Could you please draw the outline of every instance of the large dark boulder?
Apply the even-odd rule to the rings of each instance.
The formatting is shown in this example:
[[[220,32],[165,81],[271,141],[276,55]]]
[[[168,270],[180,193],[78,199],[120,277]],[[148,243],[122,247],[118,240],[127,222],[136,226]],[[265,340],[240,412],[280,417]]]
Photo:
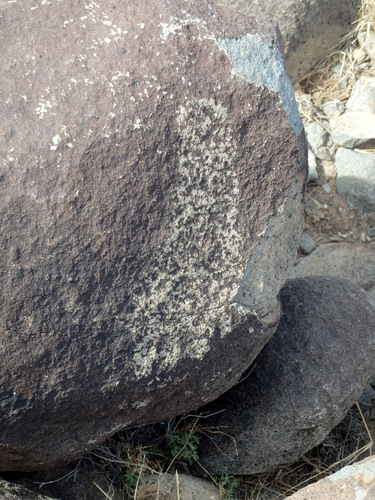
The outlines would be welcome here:
[[[277,294],[289,272],[296,252],[303,215],[306,156],[304,135],[292,88],[285,71],[279,34],[274,25],[215,6],[208,1],[157,0],[37,3],[27,0],[3,5],[0,21],[1,123],[0,224],[1,299],[0,304],[0,470],[51,468],[76,458],[124,426],[162,420],[209,402],[233,386],[273,333],[281,314]]]
[[[269,471],[283,464],[291,464],[324,439],[327,435],[344,417],[375,373],[375,308],[369,301],[365,292],[345,279],[319,276],[289,280],[280,292],[283,314],[276,332],[249,369],[249,376],[205,409],[211,413],[226,410],[204,421],[206,425],[222,432],[212,434],[212,440],[202,437],[199,453],[200,463],[212,474],[248,474]],[[227,432],[232,438],[224,437]],[[236,443],[235,449],[232,437]]]

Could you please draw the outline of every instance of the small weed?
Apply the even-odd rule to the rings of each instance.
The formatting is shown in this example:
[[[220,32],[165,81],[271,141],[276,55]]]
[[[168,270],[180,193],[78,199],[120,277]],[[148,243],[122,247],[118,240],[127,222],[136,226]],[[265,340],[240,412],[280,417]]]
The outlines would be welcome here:
[[[176,433],[171,435],[167,436],[166,441],[166,445],[167,449],[171,456],[172,460],[180,460],[185,461],[191,466],[193,462],[198,461],[198,448],[200,440],[200,436],[197,432],[187,431],[177,431]]]
[[[140,472],[129,469],[125,469],[125,470],[122,477],[123,479],[123,484],[124,490],[127,495],[131,495],[135,490],[139,475],[139,473]]]
[[[231,500],[234,498],[234,494],[235,490],[241,483],[241,479],[235,477],[231,475],[225,475],[220,478],[217,481],[220,488],[221,494],[221,499],[224,500]]]

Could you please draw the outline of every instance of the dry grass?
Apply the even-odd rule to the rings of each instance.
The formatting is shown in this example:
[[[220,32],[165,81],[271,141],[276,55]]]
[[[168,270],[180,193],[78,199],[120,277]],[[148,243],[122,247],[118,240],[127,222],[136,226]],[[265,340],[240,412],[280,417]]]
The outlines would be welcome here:
[[[363,46],[359,40],[360,33],[375,33],[375,0],[362,0],[356,20],[351,31],[334,47],[329,55],[321,60],[312,71],[300,79],[296,87],[296,96],[301,115],[305,122],[318,121],[325,125],[326,117],[321,110],[323,104],[333,100],[346,101],[349,97],[354,84],[359,76],[373,76],[373,66],[369,58],[363,51]]]

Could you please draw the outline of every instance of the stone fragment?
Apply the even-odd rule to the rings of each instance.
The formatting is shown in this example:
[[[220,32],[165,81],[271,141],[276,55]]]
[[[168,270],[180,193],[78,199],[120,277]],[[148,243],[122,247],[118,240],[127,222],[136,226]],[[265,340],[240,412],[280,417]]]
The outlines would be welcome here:
[[[336,185],[338,193],[344,200],[363,213],[371,213],[375,211],[375,154],[357,152],[344,148],[339,148],[335,157],[336,170],[337,174],[336,181]]]
[[[305,130],[306,136],[308,143],[314,152],[320,148],[326,146],[328,141],[329,136],[327,130],[318,122],[312,122],[305,125]]]
[[[218,487],[211,481],[201,479],[190,475],[182,474],[175,475],[171,474],[164,474],[160,476],[152,475],[147,475],[142,478],[137,496],[141,500],[151,499],[168,500],[175,500],[180,497],[183,500],[219,500],[222,498]]]
[[[345,108],[345,106],[341,101],[337,100],[333,100],[333,101],[326,102],[326,103],[322,105],[322,109],[325,114],[328,118],[335,118],[339,116],[344,112]]]
[[[0,478],[0,498],[3,500],[58,500],[51,497],[46,496],[38,493],[35,493],[21,485],[14,483],[6,481]]]
[[[337,118],[331,121],[331,137],[333,142],[338,145],[347,148],[352,149],[356,148],[360,149],[375,148],[375,114],[370,112],[362,111],[348,111]]]
[[[375,113],[375,77],[365,77],[361,76],[355,83],[349,99],[346,106],[348,110],[353,111],[361,111]]]
[[[300,240],[299,247],[302,253],[306,254],[306,255],[310,254],[315,250],[316,246],[314,241],[312,237],[307,233],[303,233]]]
[[[355,61],[360,64],[361,63],[366,59],[368,55],[367,54],[364,50],[357,48],[353,50],[352,54]]]
[[[220,430],[209,437],[202,438],[199,451],[199,462],[210,474],[250,474],[272,470],[281,465],[293,463],[309,450],[321,442],[326,436],[342,419],[359,397],[374,374],[375,348],[375,308],[368,300],[365,292],[348,281],[337,278],[315,276],[288,281],[280,293],[283,309],[283,314],[276,332],[238,384],[213,403],[202,409],[213,414],[205,422],[205,426]],[[225,433],[235,438],[236,448],[233,442]]]
[[[331,188],[329,184],[324,184],[322,185],[322,189],[326,194],[330,194],[331,192]]]
[[[287,498],[290,500],[372,500],[375,498],[375,457],[371,456],[361,461],[343,468],[339,471],[329,476],[303,488]]]
[[[367,55],[371,58],[372,61],[375,61],[375,33],[371,32],[360,32],[358,35],[358,40],[361,48],[366,51]]]
[[[317,163],[315,154],[309,148],[308,153],[308,182],[310,182],[314,181],[318,179]]]
[[[375,291],[375,243],[329,243],[321,245],[310,255],[299,261],[292,271],[290,277],[295,278],[318,275],[322,275],[342,278],[347,279],[359,286],[371,294]]]
[[[302,228],[307,149],[293,89],[283,64],[282,45],[277,26],[206,2],[144,0],[85,2],[41,2],[8,2],[1,15],[0,44],[1,89],[5,98],[0,109],[0,150],[2,157],[0,177],[0,421],[0,470],[40,470],[70,462],[125,426],[167,419],[213,400],[235,383],[273,333],[281,314],[277,295],[292,267]]]
[[[260,18],[275,19],[279,26],[283,37],[288,71],[293,82],[296,82],[312,70],[321,59],[332,52],[332,49],[351,28],[357,13],[357,2],[353,0],[282,0],[266,0],[217,0],[217,2],[242,12],[254,15]]]

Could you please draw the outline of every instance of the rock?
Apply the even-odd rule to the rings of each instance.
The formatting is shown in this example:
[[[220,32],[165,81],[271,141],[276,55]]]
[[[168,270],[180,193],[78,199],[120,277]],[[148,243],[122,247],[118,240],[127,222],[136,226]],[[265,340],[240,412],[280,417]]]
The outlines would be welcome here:
[[[367,32],[360,32],[358,35],[358,39],[360,46],[367,54],[371,59],[373,61],[375,61],[375,33],[365,31]]]
[[[104,461],[100,464],[94,462],[92,456],[82,458],[78,463],[70,464],[64,467],[52,470],[28,473],[13,480],[16,481],[30,492],[30,498],[34,499],[32,495],[43,494],[42,498],[51,498],[61,500],[102,500],[106,498],[113,500],[124,500],[124,489],[120,479],[121,473],[120,467],[116,470],[117,464]],[[103,456],[101,451],[97,450],[97,455]],[[111,475],[111,481],[106,475]],[[35,499],[40,497],[35,496]]]
[[[375,113],[375,78],[371,77],[360,77],[355,83],[349,99],[347,103],[347,109],[351,111],[359,111]]]
[[[285,51],[288,71],[293,82],[297,81],[313,69],[322,58],[331,53],[332,49],[351,28],[357,13],[357,3],[353,0],[303,0],[269,0],[265,2],[261,0],[216,0],[220,4],[263,18],[274,19],[279,24],[285,46]]]
[[[352,149],[356,148],[360,149],[375,148],[375,114],[370,112],[360,111],[351,111],[343,114],[331,121],[331,137],[333,142],[342,147]]]
[[[345,106],[341,101],[337,100],[333,100],[333,101],[326,102],[326,103],[322,105],[322,109],[325,114],[328,118],[335,118],[341,115],[345,110]]]
[[[153,498],[163,500],[175,500],[178,498],[185,500],[218,500],[221,498],[219,488],[215,486],[213,482],[205,480],[192,476],[184,474],[172,475],[174,474],[165,474],[161,476],[148,475],[143,478],[137,496],[138,500],[144,500]],[[177,486],[179,489],[179,497],[177,494]]]
[[[310,146],[316,157],[322,160],[331,160],[332,158],[328,147],[326,147],[329,137],[328,133],[324,127],[318,122],[312,122],[305,125],[305,130],[308,142]]]
[[[0,479],[0,496],[2,500],[57,500],[50,497],[40,494],[34,492],[26,488],[21,485],[13,483]]]
[[[318,149],[322,147],[327,145],[328,140],[329,136],[325,128],[318,122],[312,122],[304,125],[306,136],[308,143],[314,152]]]
[[[324,184],[322,185],[322,189],[326,194],[330,194],[331,192],[331,188],[329,184]]]
[[[336,181],[336,185],[338,193],[344,200],[352,205],[356,209],[363,213],[371,213],[375,211],[375,154],[357,152],[349,150],[345,148],[339,148],[335,157],[335,161],[337,174]]]
[[[291,500],[371,500],[375,498],[375,457],[372,456],[354,464],[346,466],[339,471],[313,484],[309,485],[288,497]]]
[[[205,428],[219,428],[221,432],[202,439],[199,451],[199,463],[211,474],[250,474],[272,470],[283,464],[291,464],[323,440],[326,436],[342,419],[359,397],[374,374],[375,348],[375,308],[367,299],[365,292],[348,281],[337,278],[317,276],[287,281],[280,293],[283,309],[283,314],[276,332],[264,348],[249,371],[237,385],[213,403],[202,409],[214,415],[205,420]],[[222,433],[227,433],[235,439],[236,449],[230,438]]]
[[[308,152],[308,182],[314,181],[318,179],[317,163],[315,154],[309,149]]]
[[[360,397],[358,401],[358,403],[363,411],[367,411],[371,408],[375,394],[375,392],[371,385],[369,384],[365,389]]]
[[[315,250],[316,246],[314,241],[312,237],[307,233],[303,233],[300,240],[299,247],[302,253],[307,254],[305,255],[310,254]]]
[[[0,268],[1,275],[0,470],[41,470],[71,462],[123,427],[163,420],[193,409],[219,396],[236,382],[273,333],[281,313],[277,295],[289,273],[297,251],[303,217],[307,149],[292,86],[284,68],[279,33],[273,23],[263,22],[206,2],[148,0],[120,2],[45,2],[36,9],[34,0],[8,3],[2,13],[0,33],[3,103],[0,109],[0,151],[7,152],[1,167]]]
[[[291,272],[290,278],[295,278],[318,275],[322,275],[342,278],[347,279],[370,293],[375,292],[375,243],[369,243],[365,244],[357,243],[329,243],[321,245],[310,255],[300,260]]]

